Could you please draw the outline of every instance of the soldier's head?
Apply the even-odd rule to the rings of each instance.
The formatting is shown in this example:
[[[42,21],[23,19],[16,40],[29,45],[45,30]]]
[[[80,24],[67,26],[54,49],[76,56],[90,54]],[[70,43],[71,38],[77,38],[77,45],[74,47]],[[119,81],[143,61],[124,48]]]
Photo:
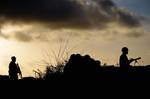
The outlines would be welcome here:
[[[16,62],[16,57],[14,56],[12,56],[11,59],[13,62]]]
[[[127,47],[123,47],[122,50],[123,55],[124,54],[128,54],[128,48]]]

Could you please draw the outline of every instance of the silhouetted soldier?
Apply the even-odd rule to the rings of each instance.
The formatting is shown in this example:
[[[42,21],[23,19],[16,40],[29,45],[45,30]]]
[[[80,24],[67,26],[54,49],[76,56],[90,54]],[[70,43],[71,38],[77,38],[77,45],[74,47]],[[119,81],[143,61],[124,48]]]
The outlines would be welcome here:
[[[10,58],[12,59],[10,60],[12,60],[9,65],[9,76],[11,80],[18,80],[18,73],[22,78],[22,74],[20,68],[18,64],[16,64],[16,57],[14,56]]]
[[[137,59],[131,59],[129,60],[127,56],[128,52],[128,48],[127,47],[123,47],[125,48],[122,48],[122,55],[120,57],[120,67],[123,72],[127,72],[129,68],[131,63]]]

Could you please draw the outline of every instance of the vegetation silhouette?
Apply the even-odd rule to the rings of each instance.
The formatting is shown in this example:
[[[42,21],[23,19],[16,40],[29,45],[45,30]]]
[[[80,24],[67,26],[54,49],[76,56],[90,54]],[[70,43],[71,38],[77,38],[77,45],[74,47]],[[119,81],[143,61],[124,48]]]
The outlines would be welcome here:
[[[87,80],[96,79],[99,71],[101,67],[101,62],[97,60],[92,59],[89,55],[82,56],[79,54],[72,54],[70,58],[64,69],[64,75],[65,79],[70,79],[74,80],[78,79],[83,80]]]

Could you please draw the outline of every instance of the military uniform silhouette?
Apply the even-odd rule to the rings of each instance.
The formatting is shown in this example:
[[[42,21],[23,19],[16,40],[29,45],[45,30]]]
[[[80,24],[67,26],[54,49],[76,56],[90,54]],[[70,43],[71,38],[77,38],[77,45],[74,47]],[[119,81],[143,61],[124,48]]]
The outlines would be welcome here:
[[[135,60],[133,59],[129,60],[127,56],[128,52],[128,48],[127,47],[123,47],[125,48],[122,48],[122,55],[120,57],[120,66],[121,70],[126,71],[129,69],[130,65],[130,63],[131,63]]]
[[[12,59],[10,60],[12,60],[9,65],[9,76],[11,80],[18,80],[18,72],[21,76],[22,75],[21,72],[20,68],[18,64],[16,64],[16,57],[14,56],[10,58]]]

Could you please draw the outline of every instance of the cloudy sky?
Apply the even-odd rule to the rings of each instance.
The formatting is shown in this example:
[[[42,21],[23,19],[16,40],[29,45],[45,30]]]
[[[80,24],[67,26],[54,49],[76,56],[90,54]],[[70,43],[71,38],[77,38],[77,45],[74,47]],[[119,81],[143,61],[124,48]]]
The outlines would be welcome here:
[[[141,65],[145,65],[150,64],[150,48],[149,44],[150,32],[149,26],[150,26],[149,0],[0,0],[0,55],[0,74],[8,74],[8,65],[10,61],[10,57],[14,55],[16,56],[21,67],[24,76],[34,75],[33,70],[38,69],[44,70],[47,64],[54,64],[57,56],[61,61],[68,56],[73,53],[88,54],[92,57],[110,65],[114,65],[118,63],[118,60],[121,53],[120,50],[122,47],[126,46],[130,49],[129,57],[136,57],[140,56],[143,58],[140,62]]]

